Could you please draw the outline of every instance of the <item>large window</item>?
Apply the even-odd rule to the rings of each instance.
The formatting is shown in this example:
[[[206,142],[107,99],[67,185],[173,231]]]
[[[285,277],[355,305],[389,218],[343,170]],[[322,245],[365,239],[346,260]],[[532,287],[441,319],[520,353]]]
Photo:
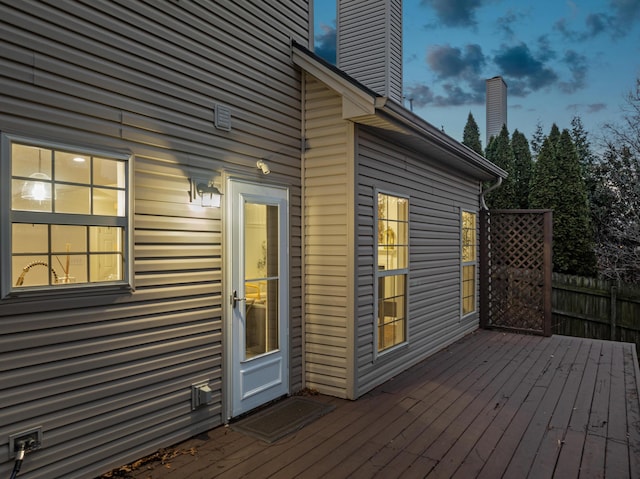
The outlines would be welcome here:
[[[3,138],[2,219],[3,259],[9,259],[10,270],[3,273],[3,293],[32,289],[61,288],[73,286],[128,282],[127,266],[128,226],[128,156],[99,153],[77,148],[66,147],[7,137]]]
[[[463,210],[462,215],[462,229],[461,233],[462,237],[462,314],[465,315],[476,311],[476,277],[477,255],[477,214]]]
[[[378,214],[377,231],[377,282],[378,286],[377,305],[377,347],[379,353],[406,341],[407,331],[407,286],[409,238],[408,209],[408,199],[378,192],[378,199],[377,210]]]

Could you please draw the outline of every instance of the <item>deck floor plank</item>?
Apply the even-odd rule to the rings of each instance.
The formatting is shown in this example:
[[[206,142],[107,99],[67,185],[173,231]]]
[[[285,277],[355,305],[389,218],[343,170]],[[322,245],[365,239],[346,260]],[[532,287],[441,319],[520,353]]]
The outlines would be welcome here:
[[[595,387],[598,368],[598,362],[601,355],[602,342],[590,342],[590,350],[587,358],[578,393],[570,416],[569,423],[556,464],[554,476],[558,478],[568,477],[575,471],[579,469],[586,437],[588,421]]]
[[[561,367],[566,368],[561,375],[555,376],[565,384],[555,384],[557,388],[562,388],[556,404],[546,427],[541,432],[542,436],[529,471],[531,476],[541,479],[553,477],[558,457],[565,439],[566,433],[587,362],[590,350],[590,344],[583,341],[575,341],[572,347],[577,348],[577,353],[568,364],[565,364]],[[533,443],[532,439],[525,435],[521,444]],[[552,384],[549,391],[553,391],[554,385]],[[546,409],[543,404],[541,410]]]
[[[543,442],[545,435],[549,430],[553,412],[556,408],[569,376],[572,366],[575,362],[578,355],[580,342],[570,341],[561,360],[552,373],[552,377],[547,386],[542,399],[530,421],[528,426],[521,438],[518,446],[510,463],[505,472],[506,477],[527,477],[531,472],[533,477],[539,477],[536,471],[532,470],[534,461]],[[552,448],[550,453],[554,456],[553,460],[555,464],[555,455],[559,447],[559,443],[556,448]],[[565,432],[556,430],[553,435],[563,436]]]
[[[579,479],[587,479],[604,478],[605,468],[605,459],[606,439],[605,437],[588,433],[585,440],[582,459],[579,469]]]
[[[333,417],[331,422],[323,421],[315,421],[311,426],[322,422],[326,427],[312,430],[305,428],[291,437],[282,439],[273,445],[283,443],[284,448],[277,453],[272,455],[270,449],[267,457],[260,457],[252,458],[252,470],[259,470],[261,475],[267,477],[271,474],[279,474],[282,469],[297,461],[301,463],[300,467],[304,470],[306,461],[310,464],[320,459],[321,455],[320,447],[328,442],[333,443],[345,429],[349,429],[354,424],[371,414],[372,403],[363,401],[362,408],[357,410],[355,403],[347,402],[335,412],[344,413]],[[227,477],[231,479],[241,476],[241,470],[235,470]]]
[[[629,473],[630,477],[636,478],[640,477],[640,371],[635,345],[630,345],[625,350],[624,359],[623,357],[625,376],[625,389],[627,420],[627,428],[629,452]]]
[[[431,427],[432,423],[446,410],[448,406],[472,384],[476,378],[482,376],[490,367],[492,359],[501,356],[503,350],[513,344],[513,338],[502,344],[492,344],[485,347],[483,354],[475,357],[469,355],[460,369],[456,368],[449,371],[450,376],[444,378],[440,381],[430,383],[428,388],[423,386],[412,392],[413,396],[421,399],[414,411],[418,414],[417,419],[398,436],[394,440],[394,447],[400,450],[405,450],[419,456],[424,449],[424,441],[429,441],[432,436]]]
[[[414,439],[406,450],[414,454],[426,456],[438,461],[441,457],[434,457],[427,453],[427,449],[448,432],[448,428],[455,420],[477,397],[494,379],[508,362],[512,351],[518,347],[519,342],[510,342],[507,346],[497,349],[489,359],[469,374],[453,388],[448,390],[446,394],[439,400],[435,407],[428,410],[421,418],[429,427],[430,434],[422,434]]]
[[[431,457],[443,457],[431,474],[435,476],[452,477],[463,463],[470,469],[476,462],[476,472],[479,470],[477,456],[473,456],[472,460],[467,460],[471,450],[477,445],[479,439],[493,422],[528,372],[542,353],[542,349],[538,347],[541,338],[534,336],[526,336],[528,342],[500,373],[501,377],[496,379],[491,386],[486,388],[449,428],[453,431],[448,434],[448,440],[438,440],[426,453]],[[467,470],[463,475],[470,474]]]
[[[439,461],[435,474],[444,474],[446,468],[451,475],[454,471],[444,465],[459,464],[468,452],[463,449],[456,455],[447,455],[453,446],[460,440],[477,440],[477,435],[470,433],[469,428],[474,421],[480,416],[488,416],[497,415],[505,395],[510,395],[514,387],[509,385],[509,380],[520,375],[520,368],[526,367],[527,359],[531,356],[535,343],[532,336],[523,336],[523,341],[531,343],[531,348],[526,344],[520,344],[511,350],[492,368],[495,374],[488,383],[482,384],[482,388],[476,393],[470,390],[464,401],[459,401],[459,407],[452,410],[456,414],[449,417],[442,416],[450,421],[442,425],[443,431],[423,454]],[[447,456],[446,461],[442,460]]]
[[[228,427],[219,427],[175,446],[187,452],[166,464],[142,467],[129,475],[136,479],[233,479],[346,478],[458,478],[574,478],[635,479],[640,477],[640,376],[634,345],[559,336],[548,338],[490,331],[477,331],[354,401],[319,395],[316,400],[333,403],[337,409],[271,445],[234,431]]]
[[[514,404],[517,410],[512,420],[502,434],[498,442],[478,476],[479,478],[493,479],[497,477],[501,477],[511,461],[514,460],[514,455],[531,421],[544,398],[555,372],[568,349],[569,340],[557,340],[555,352],[548,357],[541,357],[540,360],[542,368],[537,378],[531,378],[534,382],[528,394],[521,404]]]
[[[477,476],[485,465],[508,426],[531,391],[537,378],[542,372],[546,364],[547,358],[554,355],[560,346],[557,342],[545,341],[538,345],[528,359],[519,369],[520,380],[516,380],[512,391],[502,398],[502,402],[496,416],[491,416],[480,423],[479,427],[482,428],[483,422],[488,423],[482,432],[480,437],[475,443],[455,473],[453,477],[463,479]]]

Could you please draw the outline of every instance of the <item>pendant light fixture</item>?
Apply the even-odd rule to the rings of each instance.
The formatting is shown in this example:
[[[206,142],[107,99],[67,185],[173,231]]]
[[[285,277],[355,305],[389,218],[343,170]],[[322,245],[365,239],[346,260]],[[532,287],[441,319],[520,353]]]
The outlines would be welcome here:
[[[25,181],[22,186],[21,195],[22,199],[31,200],[42,202],[51,200],[51,178],[46,174],[41,171],[42,161],[41,157],[42,151],[39,149],[38,172],[33,173],[29,176],[30,180]]]

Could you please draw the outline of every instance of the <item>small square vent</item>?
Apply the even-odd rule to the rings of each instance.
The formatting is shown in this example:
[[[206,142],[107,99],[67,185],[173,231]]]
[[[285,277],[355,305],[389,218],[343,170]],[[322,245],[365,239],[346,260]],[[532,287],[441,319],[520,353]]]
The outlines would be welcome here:
[[[227,131],[231,131],[231,112],[229,107],[225,105],[217,104],[214,107],[214,123],[216,128],[222,130]]]

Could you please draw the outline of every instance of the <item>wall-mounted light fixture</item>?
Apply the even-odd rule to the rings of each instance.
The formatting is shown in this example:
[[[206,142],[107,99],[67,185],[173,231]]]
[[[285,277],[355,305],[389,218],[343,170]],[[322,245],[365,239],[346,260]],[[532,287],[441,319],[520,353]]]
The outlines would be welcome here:
[[[264,175],[265,175],[269,174],[271,170],[270,169],[267,163],[263,160],[258,160],[256,164],[256,167],[261,170]]]
[[[192,202],[196,201],[200,196],[200,202],[203,207],[214,207],[219,208],[221,203],[221,198],[222,194],[217,187],[213,185],[212,181],[200,178],[191,178],[191,189],[190,193]]]

